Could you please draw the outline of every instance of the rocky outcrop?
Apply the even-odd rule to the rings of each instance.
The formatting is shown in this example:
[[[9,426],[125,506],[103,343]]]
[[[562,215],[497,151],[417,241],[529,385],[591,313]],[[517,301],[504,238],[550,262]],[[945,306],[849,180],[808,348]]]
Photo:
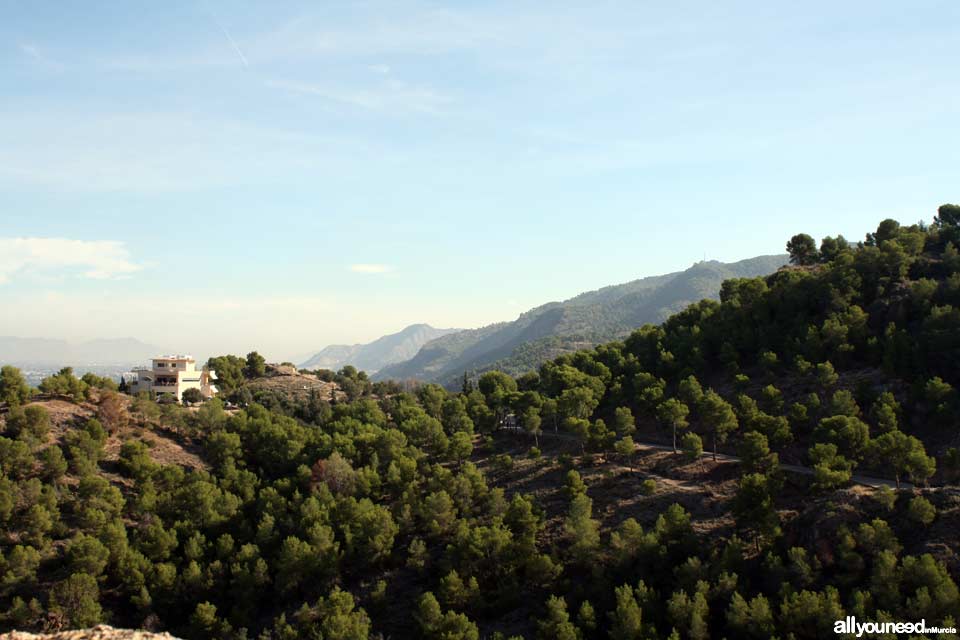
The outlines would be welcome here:
[[[99,625],[90,629],[64,631],[48,634],[37,634],[15,631],[0,635],[0,640],[178,640],[173,636],[167,633],[152,633],[144,631],[134,630],[116,629],[106,625]]]

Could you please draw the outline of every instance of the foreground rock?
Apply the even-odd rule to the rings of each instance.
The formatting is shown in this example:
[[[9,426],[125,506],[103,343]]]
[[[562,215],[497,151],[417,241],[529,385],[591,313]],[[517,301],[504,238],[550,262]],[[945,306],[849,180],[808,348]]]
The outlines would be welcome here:
[[[166,632],[160,634],[134,630],[115,629],[107,625],[99,625],[90,629],[64,631],[51,634],[37,634],[15,631],[0,635],[0,640],[178,640]]]

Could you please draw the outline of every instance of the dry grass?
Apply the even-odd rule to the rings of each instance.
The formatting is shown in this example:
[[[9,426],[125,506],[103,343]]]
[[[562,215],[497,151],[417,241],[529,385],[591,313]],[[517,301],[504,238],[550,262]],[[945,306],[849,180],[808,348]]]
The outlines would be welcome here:
[[[264,390],[284,395],[295,401],[305,400],[312,393],[316,393],[321,399],[329,401],[335,399],[340,400],[345,399],[345,395],[335,383],[322,381],[312,374],[303,374],[290,367],[277,367],[270,370],[269,375],[249,381],[247,386],[251,391]]]
[[[547,523],[543,542],[550,542],[562,535],[562,524],[570,503],[563,490],[567,469],[558,463],[558,456],[565,453],[573,457],[573,466],[580,474],[593,501],[593,515],[600,523],[602,532],[608,532],[632,517],[645,527],[651,526],[662,511],[675,502],[691,513],[695,530],[703,534],[732,533],[733,522],[729,515],[729,501],[735,493],[739,469],[736,463],[725,461],[688,462],[679,455],[651,449],[639,449],[632,461],[632,468],[619,456],[613,454],[581,457],[578,446],[570,441],[541,438],[542,457],[533,460],[526,454],[533,442],[524,436],[502,435],[495,440],[494,451],[479,451],[473,461],[485,472],[492,486],[502,487],[509,496],[517,492],[531,495],[545,512]],[[501,454],[511,455],[514,462],[510,471],[498,469],[494,457]],[[644,495],[640,485],[651,478],[657,486],[652,495]]]
[[[131,439],[140,439],[150,447],[150,456],[157,464],[172,464],[191,469],[206,469],[208,465],[199,457],[197,448],[178,440],[167,430],[153,425],[143,426],[132,420],[130,425],[115,433],[110,433],[104,446],[105,456],[103,460],[106,469],[101,469],[102,475],[115,484],[122,485],[128,484],[125,479],[109,470],[119,457],[120,448],[125,441]],[[48,399],[30,403],[46,409],[50,417],[50,434],[47,443],[63,445],[67,434],[71,431],[82,427],[86,421],[97,416],[97,406],[89,402],[76,403],[61,399]],[[133,402],[131,398],[122,396],[129,403]]]

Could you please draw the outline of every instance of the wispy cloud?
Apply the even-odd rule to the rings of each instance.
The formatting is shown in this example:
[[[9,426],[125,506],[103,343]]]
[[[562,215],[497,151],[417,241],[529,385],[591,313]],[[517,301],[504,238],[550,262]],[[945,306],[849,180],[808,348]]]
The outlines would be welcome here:
[[[390,265],[370,263],[359,263],[357,264],[353,264],[349,266],[349,270],[356,273],[375,274],[383,274],[393,272],[394,268]]]
[[[0,110],[0,190],[9,185],[86,192],[179,192],[241,184],[259,184],[277,180],[275,170],[291,180],[320,175],[327,177],[343,175],[349,163],[374,156],[383,157],[391,154],[380,145],[340,135],[282,129],[223,118],[205,118],[176,112],[96,113],[61,110],[26,112]]]
[[[39,270],[45,271],[66,269],[70,270],[79,269],[82,276],[97,279],[106,279],[127,276],[141,269],[141,266],[132,262],[128,251],[122,242],[108,241],[88,241],[59,238],[0,238],[0,284],[8,282],[14,275],[28,271]]]
[[[451,97],[429,88],[412,86],[400,81],[391,79],[381,84],[367,88],[351,88],[282,80],[268,80],[265,84],[269,87],[303,95],[309,95],[371,111],[411,112],[436,115],[442,113],[445,107],[454,101]]]
[[[249,67],[249,63],[247,58],[236,41],[223,23],[219,19],[213,11],[208,9],[208,12],[212,20],[220,30],[235,52],[241,61],[244,67]]]
[[[35,45],[29,44],[21,44],[20,47],[21,52],[33,59],[37,61],[45,61],[45,59],[40,53],[38,49]]]
[[[53,70],[62,70],[63,65],[51,59],[41,48],[34,44],[30,43],[23,43],[18,46],[22,54],[29,58],[35,63]]]

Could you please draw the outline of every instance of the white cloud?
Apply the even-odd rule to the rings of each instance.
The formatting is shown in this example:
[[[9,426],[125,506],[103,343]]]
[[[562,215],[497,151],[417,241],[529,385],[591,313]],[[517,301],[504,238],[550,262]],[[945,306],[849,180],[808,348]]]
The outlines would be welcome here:
[[[26,271],[43,270],[79,269],[84,278],[106,279],[126,276],[142,268],[131,261],[129,254],[123,243],[112,241],[89,241],[60,238],[0,238],[0,284],[7,282],[16,274]]]
[[[349,270],[356,273],[379,274],[389,273],[394,270],[392,266],[382,264],[361,263],[357,264],[353,264],[349,266]]]

